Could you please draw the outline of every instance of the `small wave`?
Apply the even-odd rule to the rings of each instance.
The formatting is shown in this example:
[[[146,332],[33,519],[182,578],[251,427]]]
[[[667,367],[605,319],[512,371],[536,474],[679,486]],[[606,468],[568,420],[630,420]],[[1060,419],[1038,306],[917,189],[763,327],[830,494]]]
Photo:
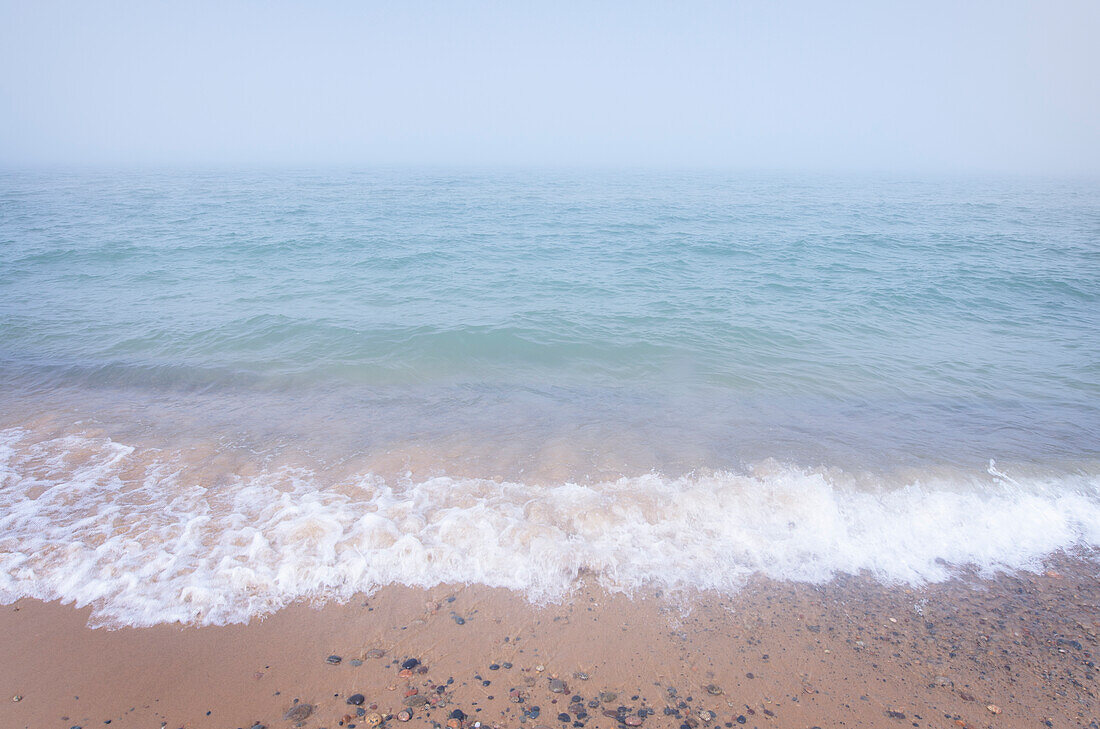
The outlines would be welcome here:
[[[629,592],[648,586],[733,592],[755,573],[775,579],[819,583],[841,573],[867,573],[884,582],[917,585],[947,579],[964,566],[985,572],[1039,568],[1044,558],[1059,550],[1100,547],[1100,479],[1095,474],[1012,478],[991,463],[988,473],[951,478],[931,475],[893,484],[826,469],[806,470],[766,460],[746,469],[667,478],[655,474],[591,483],[533,484],[453,477],[386,480],[370,473],[329,485],[308,469],[281,466],[202,485],[190,476],[184,454],[142,449],[103,437],[73,435],[39,438],[19,428],[0,431],[0,604],[26,597],[92,607],[92,625],[116,627],[178,622],[207,625],[245,622],[300,600],[343,600],[394,583],[425,587],[446,583],[476,583],[519,590],[536,602],[568,595],[581,574],[594,576],[606,589]]]

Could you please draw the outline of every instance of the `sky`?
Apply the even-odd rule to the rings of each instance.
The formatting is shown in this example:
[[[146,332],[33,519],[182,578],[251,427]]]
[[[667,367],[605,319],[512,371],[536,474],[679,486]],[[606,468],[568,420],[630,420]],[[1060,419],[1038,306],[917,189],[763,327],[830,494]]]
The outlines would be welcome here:
[[[990,171],[1100,174],[1100,3],[1096,0],[861,2],[568,2],[212,2],[0,0],[0,166],[91,165],[305,166],[394,164],[706,167],[749,169]]]

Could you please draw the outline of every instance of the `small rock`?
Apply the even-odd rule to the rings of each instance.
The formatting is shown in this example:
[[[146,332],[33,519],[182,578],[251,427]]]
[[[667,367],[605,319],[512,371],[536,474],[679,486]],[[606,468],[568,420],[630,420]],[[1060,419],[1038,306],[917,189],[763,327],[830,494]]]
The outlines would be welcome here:
[[[489,670],[493,670],[494,671],[499,670],[501,666],[499,664],[493,663],[488,666]]]
[[[363,661],[360,659],[352,659],[349,664],[353,666],[354,667],[359,667],[363,665]]]
[[[714,684],[710,684],[705,687],[708,694],[715,696],[722,695],[723,691],[720,687]]]
[[[379,713],[375,712],[367,715],[364,720],[369,727],[376,727],[381,725],[383,721],[382,717]]]
[[[12,697],[12,702],[19,702],[23,700],[22,696],[17,694]]]
[[[405,722],[410,721],[412,717],[412,713],[409,709],[404,709],[397,714],[398,721]]]
[[[405,670],[411,670],[415,668],[420,665],[420,661],[415,658],[410,658],[401,663],[401,668]]]
[[[987,705],[987,710],[996,715],[1001,713],[1000,707],[994,704]]]
[[[558,720],[564,723],[570,723],[572,720],[569,714],[563,712],[558,715]]]
[[[884,712],[887,717],[894,719],[903,720],[906,718],[906,714],[902,712],[888,709]]]
[[[552,678],[549,683],[549,687],[551,692],[560,694],[568,692],[568,687],[564,680]]]
[[[350,705],[361,706],[365,701],[365,697],[362,693],[357,693],[350,696],[346,699],[346,703]]]
[[[405,698],[403,701],[404,705],[410,708],[419,708],[425,706],[429,701],[424,695],[415,694]]]
[[[380,659],[386,655],[386,651],[382,649],[377,648],[368,650],[365,654],[365,658],[370,659]]]
[[[643,721],[642,717],[634,715],[630,715],[623,719],[623,723],[628,726],[634,727],[638,727],[642,725]]]
[[[293,706],[284,713],[284,719],[293,722],[303,721],[309,717],[312,713],[314,708],[311,704],[305,703],[300,703]]]
[[[332,665],[336,665],[340,664],[342,660],[341,656],[335,655],[331,655],[326,658],[326,663]]]
[[[587,681],[590,677],[588,673],[582,671],[578,671],[573,674],[573,678],[583,681]]]
[[[617,693],[608,691],[604,691],[599,693],[598,697],[600,702],[605,703],[611,703],[617,700]]]

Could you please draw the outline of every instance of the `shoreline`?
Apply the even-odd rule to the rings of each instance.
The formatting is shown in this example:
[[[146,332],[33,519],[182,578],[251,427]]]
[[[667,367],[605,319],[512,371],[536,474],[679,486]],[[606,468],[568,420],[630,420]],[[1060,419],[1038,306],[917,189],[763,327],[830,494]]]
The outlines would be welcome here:
[[[411,703],[409,728],[455,725],[607,728],[634,726],[682,728],[759,727],[897,726],[964,727],[1096,727],[1100,709],[1095,658],[1100,646],[1100,562],[1091,554],[1054,557],[1043,574],[1013,573],[985,579],[972,575],[917,589],[885,586],[864,577],[840,577],[818,586],[755,578],[737,594],[639,592],[629,597],[586,584],[560,603],[533,605],[515,592],[478,586],[386,587],[343,604],[295,605],[243,626],[89,629],[90,609],[22,599],[0,610],[0,725],[7,727],[244,727],[371,727],[370,714],[391,715],[384,726],[401,727],[399,712]],[[363,694],[363,718],[347,698]],[[296,703],[312,707],[307,717],[291,712]],[[401,661],[420,660],[415,670],[402,672]],[[468,718],[451,719],[456,709]]]

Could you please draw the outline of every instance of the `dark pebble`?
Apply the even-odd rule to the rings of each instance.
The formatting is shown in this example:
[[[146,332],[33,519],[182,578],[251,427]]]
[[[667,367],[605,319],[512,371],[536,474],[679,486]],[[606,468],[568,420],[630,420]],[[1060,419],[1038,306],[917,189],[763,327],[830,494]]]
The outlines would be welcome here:
[[[342,660],[341,656],[335,655],[331,655],[326,658],[326,663],[333,665],[337,665],[341,663]]]
[[[419,659],[413,658],[409,658],[402,663],[401,666],[402,669],[410,670],[416,668],[420,663]]]
[[[365,697],[362,693],[357,693],[352,695],[347,698],[346,703],[350,705],[358,706],[362,705],[365,701]]]
[[[456,615],[454,616],[454,620],[459,626],[464,625],[466,621],[463,617]]]
[[[489,664],[489,670],[499,670],[501,666],[498,664]]]
[[[307,703],[300,703],[291,707],[284,715],[284,719],[293,722],[303,721],[309,717],[313,711],[313,706]]]
[[[513,666],[513,664],[509,662],[504,662],[501,666],[505,669],[511,669]]]
[[[459,721],[464,721],[466,718],[466,714],[459,709],[455,709],[450,713],[449,718],[451,719],[455,719]]]
[[[563,712],[558,715],[558,720],[564,723],[568,723],[572,721],[572,720],[569,714]]]
[[[736,717],[736,722],[739,724],[744,724],[747,722],[747,718],[743,715],[740,715]]]

